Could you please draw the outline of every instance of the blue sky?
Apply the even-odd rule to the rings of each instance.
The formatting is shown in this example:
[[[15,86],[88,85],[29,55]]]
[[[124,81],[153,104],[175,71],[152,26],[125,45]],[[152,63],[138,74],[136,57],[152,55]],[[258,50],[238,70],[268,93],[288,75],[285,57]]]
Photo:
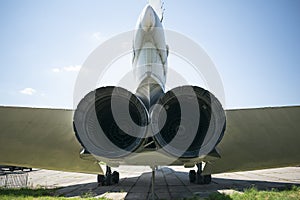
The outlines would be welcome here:
[[[226,108],[238,108],[291,105],[300,105],[300,0],[278,0],[274,1],[268,0],[262,1],[258,0],[246,1],[231,0],[225,1],[210,0],[178,1],[165,0],[165,8],[164,27],[186,35],[202,46],[214,62],[222,78],[226,97]],[[16,0],[6,1],[2,0],[0,4],[0,59],[1,63],[0,84],[0,105],[15,105],[22,106],[72,108],[72,99],[74,83],[80,67],[91,52],[102,42],[110,37],[134,28],[139,15],[147,0],[132,0],[128,1],[120,0],[101,1],[97,0],[53,0],[49,1],[27,0]]]

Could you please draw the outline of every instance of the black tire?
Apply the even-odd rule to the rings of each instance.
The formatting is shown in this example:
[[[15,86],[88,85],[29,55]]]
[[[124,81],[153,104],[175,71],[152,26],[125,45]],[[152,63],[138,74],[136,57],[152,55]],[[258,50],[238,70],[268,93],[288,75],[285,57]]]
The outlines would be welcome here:
[[[99,175],[98,174],[97,179],[98,184],[103,186],[105,181],[105,176],[103,175]]]
[[[211,176],[212,175],[205,175],[203,176],[204,178],[204,184],[210,184],[212,179]]]
[[[197,173],[196,177],[197,175],[197,184],[203,185],[204,183],[204,176],[203,176],[199,173]]]
[[[112,182],[116,184],[120,183],[119,182],[119,173],[116,171],[115,170],[112,174]]]
[[[112,174],[108,174],[105,179],[105,183],[107,183],[104,185],[108,186],[112,185]]]
[[[9,167],[9,171],[13,172],[15,169],[15,167]]]
[[[190,170],[189,173],[189,179],[190,183],[194,183],[196,180],[196,174],[195,170]]]

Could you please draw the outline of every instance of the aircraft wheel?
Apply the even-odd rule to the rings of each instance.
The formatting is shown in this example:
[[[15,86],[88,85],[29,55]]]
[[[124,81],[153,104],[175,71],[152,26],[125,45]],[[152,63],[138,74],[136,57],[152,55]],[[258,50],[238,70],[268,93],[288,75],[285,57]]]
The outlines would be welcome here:
[[[195,170],[190,170],[189,173],[189,179],[190,183],[194,183],[196,180],[196,174]]]
[[[197,184],[203,185],[204,183],[204,176],[203,176],[199,173],[196,174]]]
[[[107,174],[107,176],[105,178],[105,182],[106,184],[104,185],[108,186],[112,185],[112,174]]]
[[[105,182],[105,176],[103,175],[99,175],[98,174],[97,179],[98,184],[103,186]]]
[[[212,179],[211,176],[212,175],[205,175],[203,176],[204,180],[204,184],[210,184]]]
[[[106,167],[106,174],[104,175],[98,175],[98,184],[104,186],[110,186],[110,185],[119,183],[119,173],[117,171],[111,172],[111,167],[107,166]]]
[[[116,171],[115,170],[112,174],[112,182],[116,184],[119,183],[119,173]]]

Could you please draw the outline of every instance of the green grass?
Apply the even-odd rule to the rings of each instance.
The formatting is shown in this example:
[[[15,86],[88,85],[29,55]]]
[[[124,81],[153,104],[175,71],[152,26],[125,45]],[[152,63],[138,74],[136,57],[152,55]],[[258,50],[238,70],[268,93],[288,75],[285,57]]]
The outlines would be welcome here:
[[[59,197],[55,196],[55,193],[56,189],[28,189],[24,188],[20,189],[8,189],[0,188],[0,200],[12,200],[10,199],[19,200],[40,200],[38,199],[47,200],[67,200],[71,198]],[[72,200],[84,199],[89,200],[95,199],[97,198],[92,198],[91,193],[86,193],[88,194],[83,194],[81,198],[72,198]],[[109,200],[106,198],[98,198],[96,199],[103,200]]]
[[[243,194],[235,193],[231,195],[227,195],[218,193],[214,193],[209,196],[206,200],[300,200],[300,187],[294,186],[293,187],[278,191],[280,190],[273,189],[270,191],[260,191],[255,188],[246,189]]]
[[[255,188],[246,189],[243,194],[235,193],[231,195],[227,195],[218,193],[213,193],[205,200],[300,200],[300,187],[295,186],[282,190],[273,189],[270,191],[260,191]],[[47,200],[68,200],[69,198],[62,197],[58,197],[54,196],[56,189],[8,189],[0,188],[0,200],[12,200],[10,199],[19,200],[40,200],[38,199]],[[90,193],[86,193],[81,196],[81,198],[72,198],[72,200],[84,199],[89,200],[95,199]],[[189,200],[199,200],[198,196],[197,197],[189,198]],[[109,200],[106,198],[96,198],[102,200]]]

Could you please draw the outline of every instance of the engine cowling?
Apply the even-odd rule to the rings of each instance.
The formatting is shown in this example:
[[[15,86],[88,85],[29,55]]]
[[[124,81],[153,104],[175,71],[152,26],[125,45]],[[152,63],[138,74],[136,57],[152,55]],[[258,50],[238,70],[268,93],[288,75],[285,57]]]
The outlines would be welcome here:
[[[172,89],[160,97],[156,105],[150,109],[151,126],[147,126],[149,122],[149,115],[147,110],[141,100],[136,96],[125,89],[118,87],[101,87],[89,93],[80,101],[74,114],[74,128],[77,139],[85,149],[92,154],[97,156],[109,158],[118,158],[126,156],[138,149],[144,142],[150,127],[158,149],[162,149],[169,154],[177,157],[188,158],[200,157],[208,154],[213,151],[224,135],[226,124],[226,120],[225,113],[220,103],[216,97],[208,91],[202,88],[194,86],[182,86]]]
[[[155,135],[155,139],[158,144],[165,151],[170,154],[178,157],[189,158],[198,157],[207,155],[214,150],[216,146],[222,138],[224,134],[226,121],[225,113],[220,103],[216,97],[208,91],[202,88],[194,86],[180,86],[169,91],[158,100],[157,104],[151,112],[151,120],[152,129]]]
[[[125,89],[118,87],[101,87],[89,93],[80,101],[74,114],[74,129],[77,138],[83,147],[90,153],[97,156],[101,156],[109,158],[119,158],[127,155],[139,148],[143,142],[146,132],[146,127],[148,123],[148,113],[140,99]]]

